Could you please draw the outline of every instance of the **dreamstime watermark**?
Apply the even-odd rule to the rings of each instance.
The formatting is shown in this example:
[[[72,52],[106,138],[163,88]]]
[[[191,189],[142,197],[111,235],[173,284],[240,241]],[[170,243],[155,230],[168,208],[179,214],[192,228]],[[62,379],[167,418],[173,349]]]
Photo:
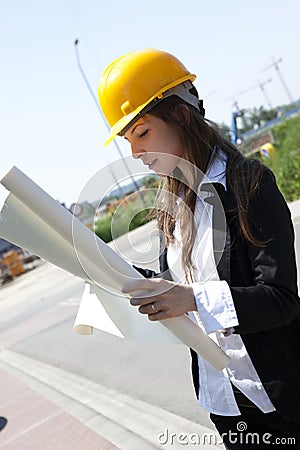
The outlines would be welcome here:
[[[219,434],[213,432],[200,434],[196,433],[185,433],[171,432],[167,427],[165,430],[158,434],[158,443],[163,446],[166,445],[170,446],[175,445],[193,445],[197,446],[210,445],[221,445],[226,442],[230,444],[271,445],[295,445],[297,440],[293,437],[275,437],[270,433],[266,433],[262,434],[254,432],[247,431],[247,424],[243,421],[237,422],[236,430],[229,430],[227,433]]]

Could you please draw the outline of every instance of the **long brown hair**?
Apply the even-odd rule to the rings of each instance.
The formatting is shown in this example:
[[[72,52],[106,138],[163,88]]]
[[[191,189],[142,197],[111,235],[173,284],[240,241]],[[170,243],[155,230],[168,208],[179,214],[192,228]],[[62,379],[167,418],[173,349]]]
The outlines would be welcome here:
[[[207,123],[197,109],[175,96],[163,100],[148,113],[161,119],[173,127],[177,132],[183,144],[185,158],[202,172],[206,172],[209,162],[217,156],[220,149],[227,155],[226,172],[226,184],[234,193],[236,204],[236,211],[242,235],[251,243],[256,246],[260,246],[264,244],[254,238],[250,228],[249,206],[251,199],[259,184],[265,165],[254,159],[249,172],[249,162],[246,166],[246,158],[239,152],[237,148],[223,137],[215,124]],[[192,266],[191,257],[194,243],[195,231],[187,211],[194,213],[197,196],[197,190],[185,184],[174,176],[170,176],[162,178],[160,193],[157,198],[152,216],[156,216],[159,229],[165,233],[165,242],[167,247],[174,239],[175,222],[174,215],[169,212],[172,207],[167,211],[162,206],[166,201],[166,193],[171,193],[168,202],[174,203],[177,195],[181,196],[187,208],[183,208],[180,217],[180,231],[182,243],[182,263],[187,279],[192,279]],[[189,113],[188,117],[179,106],[183,104],[187,105]],[[202,181],[198,179],[196,183]]]

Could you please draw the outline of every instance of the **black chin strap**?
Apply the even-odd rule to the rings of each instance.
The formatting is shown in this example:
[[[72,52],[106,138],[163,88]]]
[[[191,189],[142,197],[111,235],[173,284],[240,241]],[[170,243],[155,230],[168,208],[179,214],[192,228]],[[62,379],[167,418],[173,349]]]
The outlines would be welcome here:
[[[200,101],[199,99],[198,106],[199,110],[201,115],[202,115],[203,119],[205,116],[205,109],[203,105],[203,99],[201,99]]]

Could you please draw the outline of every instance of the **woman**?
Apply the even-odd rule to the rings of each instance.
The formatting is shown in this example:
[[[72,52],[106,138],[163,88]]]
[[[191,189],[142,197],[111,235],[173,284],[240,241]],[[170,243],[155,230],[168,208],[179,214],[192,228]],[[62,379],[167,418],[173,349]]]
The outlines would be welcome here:
[[[215,339],[231,359],[227,368],[220,372],[192,351],[192,365],[193,379],[200,405],[209,411],[211,418],[229,449],[259,448],[274,443],[300,449],[300,354],[299,350],[300,314],[294,246],[294,233],[288,208],[276,185],[273,174],[258,161],[245,158],[204,119],[203,105],[192,82],[195,78],[176,57],[162,51],[152,49],[131,53],[116,60],[105,69],[101,76],[98,93],[101,107],[111,127],[108,143],[117,135],[124,136],[131,146],[133,156],[163,177],[163,188],[155,206],[158,225],[164,236],[160,264],[161,276],[149,270],[140,270],[148,278],[131,282],[122,290],[129,294],[140,289],[148,293],[141,298],[133,297],[130,303],[139,307],[139,311],[153,321],[189,314]],[[214,204],[217,191],[223,206],[226,219],[224,252],[218,244],[218,218]],[[207,270],[205,255],[213,243],[214,265]],[[206,197],[200,196],[204,186]],[[297,440],[293,447],[289,439]]]

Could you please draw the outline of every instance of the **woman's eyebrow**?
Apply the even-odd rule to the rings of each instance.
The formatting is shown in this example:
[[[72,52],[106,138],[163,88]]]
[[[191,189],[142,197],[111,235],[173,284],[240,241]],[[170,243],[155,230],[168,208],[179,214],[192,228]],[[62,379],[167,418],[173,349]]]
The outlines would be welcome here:
[[[131,131],[131,134],[133,134],[137,127],[141,125],[144,125],[144,123],[137,123],[133,128]]]

